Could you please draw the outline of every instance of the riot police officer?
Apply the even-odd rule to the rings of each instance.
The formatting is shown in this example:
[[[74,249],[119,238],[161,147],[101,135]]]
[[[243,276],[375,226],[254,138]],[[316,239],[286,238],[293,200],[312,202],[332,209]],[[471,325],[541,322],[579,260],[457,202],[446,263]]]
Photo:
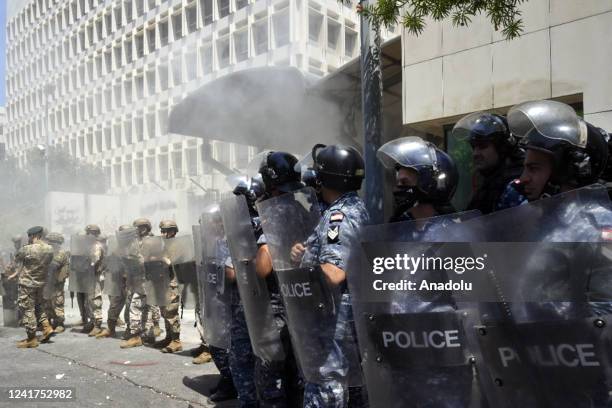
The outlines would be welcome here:
[[[447,214],[455,211],[450,202],[457,188],[458,176],[456,165],[450,156],[430,143],[418,137],[404,137],[388,142],[377,151],[377,156],[384,166],[395,171],[396,184],[394,189],[395,205],[395,212],[390,221],[403,221],[429,218],[439,214]]]
[[[402,224],[393,237],[393,241],[410,242],[418,253],[432,251],[427,246],[419,247],[419,242],[431,242],[442,241],[445,236],[444,230],[457,223],[450,202],[457,188],[458,180],[458,172],[454,161],[448,154],[429,142],[415,136],[398,138],[385,144],[377,151],[377,157],[387,169],[395,170],[395,197],[401,197],[401,207],[407,210],[400,216],[405,220],[414,222]],[[387,365],[378,367],[369,365],[367,369],[378,368],[389,372],[384,376],[393,378],[389,399],[393,401],[394,406],[442,406],[453,407],[468,406],[470,402],[472,372],[470,365],[440,366],[407,368],[397,365],[386,356],[382,360],[388,361]],[[435,294],[430,293],[422,294],[418,291],[404,296],[384,293],[389,297],[386,304],[387,310],[399,318],[405,315],[411,315],[424,320],[435,319],[445,313],[449,316],[454,316],[456,305],[452,297],[446,293]],[[374,369],[372,373],[366,373],[366,379],[369,375],[369,386],[374,388],[371,398],[380,398],[375,382],[377,375]],[[436,271],[426,276],[428,280],[440,279],[444,272]],[[449,319],[444,322],[454,329],[460,326],[457,319]],[[381,331],[393,332],[392,328],[384,327]],[[412,280],[416,281],[422,274],[417,276]],[[359,300],[367,303],[368,299]]]
[[[478,210],[485,215],[499,208],[501,199],[507,185],[520,175],[524,153],[520,147],[515,137],[509,130],[506,119],[502,116],[490,113],[476,112],[461,119],[453,129],[453,134],[460,138],[464,138],[468,140],[472,148],[473,165],[480,177],[480,183],[473,195],[468,208]],[[508,196],[503,199],[508,202]]]
[[[526,152],[522,173],[516,186],[529,201],[551,196],[597,182],[606,168],[608,159],[607,141],[602,132],[592,125],[580,119],[571,107],[560,102],[544,100],[523,103],[513,107],[508,113],[508,121],[511,131],[520,136]]]
[[[350,247],[354,244],[361,226],[368,223],[369,217],[364,203],[357,194],[365,175],[364,161],[360,153],[354,148],[341,145],[326,146],[318,144],[313,147],[312,155],[322,198],[329,205],[314,232],[308,239],[305,245],[297,244],[292,248],[292,259],[306,265],[318,265],[321,272],[330,286],[341,293],[337,314],[336,325],[332,330],[332,339],[326,339],[335,347],[326,347],[327,358],[324,367],[320,367],[321,378],[316,383],[306,379],[304,398],[304,407],[334,407],[359,406],[366,403],[361,387],[349,387],[349,363],[345,345],[351,342],[347,339],[355,336],[350,295],[346,284],[347,264],[350,253]]]
[[[277,281],[273,273],[272,260],[265,235],[261,234],[258,240],[258,249],[256,257],[256,272],[259,277],[265,280],[268,290],[276,328],[280,333],[280,339],[284,352],[284,359],[277,361],[265,361],[261,358],[256,358],[255,371],[256,386],[260,407],[270,407],[289,406],[296,407],[301,405],[301,398],[296,398],[302,390],[297,369],[297,365],[293,352],[287,324],[287,318]],[[297,190],[303,187],[300,173],[295,170],[295,166],[298,161],[296,157],[287,152],[270,152],[265,158],[259,170],[265,189],[265,194],[258,194],[267,197],[276,197],[282,194]],[[251,198],[250,206],[254,208],[255,201],[259,198],[256,191]]]

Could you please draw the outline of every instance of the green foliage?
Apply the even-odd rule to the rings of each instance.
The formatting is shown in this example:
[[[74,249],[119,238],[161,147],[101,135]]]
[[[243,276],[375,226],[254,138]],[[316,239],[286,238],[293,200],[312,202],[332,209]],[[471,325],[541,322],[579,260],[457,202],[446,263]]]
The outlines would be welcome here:
[[[506,39],[511,39],[520,35],[523,29],[523,23],[518,6],[528,0],[378,0],[373,4],[364,6],[361,13],[374,24],[387,27],[395,25],[401,22],[411,34],[418,35],[424,30],[427,16],[438,21],[451,17],[450,18],[454,26],[467,26],[471,23],[472,17],[485,13],[497,32],[501,30]]]

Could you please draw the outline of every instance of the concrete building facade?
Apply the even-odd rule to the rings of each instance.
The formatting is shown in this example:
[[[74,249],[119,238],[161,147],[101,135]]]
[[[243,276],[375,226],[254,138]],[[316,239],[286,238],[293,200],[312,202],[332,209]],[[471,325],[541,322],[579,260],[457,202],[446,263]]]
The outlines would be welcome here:
[[[270,65],[290,65],[321,77],[359,54],[357,17],[353,9],[331,0],[8,0],[7,37],[7,106],[8,124],[6,132],[7,153],[25,160],[27,150],[49,139],[49,144],[61,146],[77,157],[103,167],[112,192],[167,189],[199,189],[191,180],[213,190],[221,178],[202,159],[202,143],[209,143],[214,158],[230,168],[241,169],[256,152],[254,148],[216,141],[210,142],[167,134],[168,111],[189,93],[206,83],[229,73],[251,67]]]
[[[504,114],[513,104],[536,99],[558,99],[573,104],[588,121],[612,132],[612,77],[609,70],[612,65],[612,0],[531,0],[521,5],[524,30],[521,37],[510,41],[505,40],[501,34],[495,31],[485,16],[476,17],[469,26],[464,28],[453,27],[450,21],[436,22],[430,21],[425,30],[418,38],[406,33],[402,33],[403,57],[403,124],[439,137],[462,115],[479,110],[492,110]]]

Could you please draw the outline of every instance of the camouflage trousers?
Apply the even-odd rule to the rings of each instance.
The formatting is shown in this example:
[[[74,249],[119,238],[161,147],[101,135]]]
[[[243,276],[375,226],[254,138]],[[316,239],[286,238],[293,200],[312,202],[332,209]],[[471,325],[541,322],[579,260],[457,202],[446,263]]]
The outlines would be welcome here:
[[[96,275],[94,290],[93,295],[89,299],[89,308],[91,312],[90,318],[93,318],[94,325],[97,327],[101,326],[103,320],[102,305],[102,297],[103,283],[101,279],[101,275]]]
[[[160,310],[158,306],[146,305],[146,295],[141,293],[134,292],[128,294],[129,326],[129,331],[133,336],[140,335],[151,335],[155,324],[159,322],[160,318]]]
[[[179,285],[175,276],[170,282],[170,288],[167,295],[169,304],[160,308],[161,314],[164,319],[166,332],[166,337],[170,337],[174,339],[179,339],[180,335],[180,317],[179,313],[180,301]]]
[[[121,292],[121,294],[117,296],[113,296],[109,295],[109,307],[107,317],[107,321],[117,321],[120,315],[121,311],[126,305],[127,291],[125,285],[125,280],[123,280],[123,286]],[[129,319],[126,319],[126,322],[129,322]],[[125,308],[127,309],[130,307],[128,306]]]
[[[22,322],[28,335],[35,335],[38,324],[48,323],[48,319],[44,309],[43,287],[31,287],[19,285],[18,290],[18,305],[22,315]]]
[[[55,283],[53,290],[53,294],[51,298],[45,301],[46,312],[49,319],[53,321],[54,325],[63,325],[65,318],[65,313],[64,309],[65,303],[65,281]]]
[[[230,369],[234,385],[238,393],[239,407],[244,408],[257,407],[258,405],[254,376],[255,362],[255,356],[252,349],[243,307],[242,305],[232,305],[232,319],[230,331],[230,336],[231,342],[229,356],[229,361]]]

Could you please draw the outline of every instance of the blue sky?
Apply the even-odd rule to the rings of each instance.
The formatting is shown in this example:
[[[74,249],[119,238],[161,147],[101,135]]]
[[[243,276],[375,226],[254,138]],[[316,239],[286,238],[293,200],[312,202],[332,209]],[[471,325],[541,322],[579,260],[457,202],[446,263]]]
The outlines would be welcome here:
[[[0,106],[5,106],[5,76],[6,40],[5,36],[6,30],[6,13],[7,1],[0,0],[0,66]]]

